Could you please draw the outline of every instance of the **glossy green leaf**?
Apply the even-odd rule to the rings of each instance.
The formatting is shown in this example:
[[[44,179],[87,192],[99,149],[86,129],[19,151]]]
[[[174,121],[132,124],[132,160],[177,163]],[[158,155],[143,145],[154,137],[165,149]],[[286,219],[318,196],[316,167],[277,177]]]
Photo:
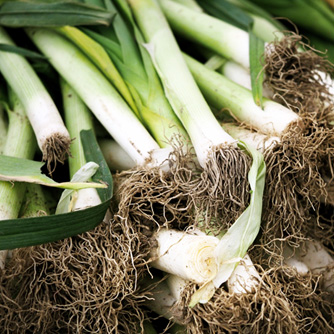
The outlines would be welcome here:
[[[0,4],[0,25],[10,27],[26,27],[30,26],[37,27],[51,27],[67,25],[75,26],[82,25],[109,25],[113,19],[114,13],[97,7],[88,5],[74,1],[58,1],[54,2],[42,1],[10,1]]]
[[[248,31],[249,27],[251,27],[253,23],[253,18],[244,11],[236,6],[225,0],[198,0],[199,5],[209,14],[229,23],[242,29]]]
[[[0,221],[0,249],[11,249],[30,246],[59,240],[91,230],[101,223],[110,204],[113,190],[111,174],[95,138],[94,133],[90,130],[81,132],[81,137],[87,161],[94,161],[100,166],[99,171],[93,177],[93,181],[97,182],[101,181],[109,187],[102,189],[98,189],[100,197],[103,202],[99,205],[82,210],[63,214],[20,219],[4,220]]]
[[[25,57],[32,58],[42,59],[46,59],[46,57],[37,52],[32,51],[24,48],[18,47],[14,45],[12,45],[0,43],[0,51],[10,52],[13,53],[21,55]]]
[[[80,30],[76,28],[67,26],[67,27],[56,28],[58,29],[56,30],[69,39],[89,57],[93,62],[104,74],[113,85],[123,97],[132,109],[132,110],[136,111],[136,107],[128,88],[119,72],[103,47],[97,42],[89,36]]]

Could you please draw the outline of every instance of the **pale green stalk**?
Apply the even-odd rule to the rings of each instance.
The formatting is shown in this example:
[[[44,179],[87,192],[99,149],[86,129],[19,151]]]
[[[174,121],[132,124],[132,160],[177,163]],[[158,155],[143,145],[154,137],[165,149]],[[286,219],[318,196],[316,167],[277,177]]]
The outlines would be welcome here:
[[[36,147],[36,140],[32,129],[23,107],[21,103],[11,89],[9,91],[9,99],[13,107],[11,110],[7,110],[9,120],[8,133],[3,153],[5,155],[23,158],[32,159],[34,155]],[[26,184],[17,182],[15,183],[0,181],[0,220],[11,219],[17,218],[23,201],[26,188]],[[4,267],[5,262],[7,255],[7,251],[0,251],[0,268]]]
[[[38,144],[43,154],[43,159],[49,163],[58,161],[63,162],[69,149],[70,142],[70,138],[59,113],[52,99],[39,78],[36,74],[32,67],[23,56],[16,54],[2,51],[0,54],[0,70],[8,83],[18,96],[25,110],[36,136]],[[4,29],[0,26],[0,43],[14,45],[14,43]]]
[[[172,29],[178,34],[207,48],[220,54],[228,59],[232,59],[239,63],[246,68],[249,68],[249,35],[247,32],[232,25],[209,15],[190,8],[171,0],[159,0],[162,9]]]
[[[150,54],[154,64],[165,88],[165,92],[174,111],[181,121],[188,133],[196,152],[198,160],[203,168],[206,166],[211,150],[220,145],[236,145],[234,140],[228,135],[221,128],[199,90],[183,58],[178,45],[170,29],[166,20],[157,3],[151,0],[130,0],[129,2],[137,22],[142,32],[147,43],[146,47]]]
[[[121,171],[128,170],[135,167],[135,162],[131,158],[122,148],[117,142],[111,139],[99,139],[99,145],[106,161],[109,167],[113,171]]]
[[[70,173],[70,179],[86,162],[86,161],[80,136],[80,131],[93,129],[92,113],[91,113],[80,98],[72,88],[61,78],[61,88],[63,100],[64,114],[65,123],[68,130],[72,139],[71,148],[71,156],[68,160]]]
[[[7,128],[8,126],[6,118],[5,111],[1,105],[0,103],[0,154],[3,154],[3,149],[5,145],[7,134]]]
[[[69,160],[70,177],[72,178],[78,170],[87,163],[80,136],[80,132],[83,130],[89,130],[93,129],[92,115],[83,102],[71,87],[63,80],[61,80],[61,88],[63,97],[63,101],[65,118],[65,122],[69,132],[73,140],[71,144],[71,156]],[[71,205],[72,205],[72,210],[77,210],[100,204],[101,201],[95,188],[89,188],[87,189],[82,189],[74,193]]]
[[[200,12],[203,12],[203,9],[199,6],[195,0],[173,0],[176,2],[186,6],[189,8],[193,8],[191,9],[196,10]]]
[[[29,183],[31,184],[26,184],[26,189],[23,206],[22,204],[21,209],[19,216],[20,218],[24,218],[50,215],[50,211],[48,205],[42,186],[35,184]]]
[[[103,75],[76,46],[64,37],[53,31],[45,29],[27,29],[28,35],[42,52],[47,56],[49,61],[67,82],[76,92],[110,134],[139,165],[144,164],[151,158],[151,152],[160,148],[159,147],[125,102],[113,87]]]

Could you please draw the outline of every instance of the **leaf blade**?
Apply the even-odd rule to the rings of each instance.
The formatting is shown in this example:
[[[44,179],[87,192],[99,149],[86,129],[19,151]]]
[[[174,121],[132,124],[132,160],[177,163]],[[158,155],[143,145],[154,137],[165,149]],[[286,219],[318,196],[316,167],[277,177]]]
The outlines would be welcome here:
[[[69,25],[75,26],[80,25],[109,25],[113,19],[114,13],[108,10],[104,10],[100,8],[73,1],[44,2],[14,1],[5,2],[0,5],[0,25],[10,27],[42,27],[51,27]]]

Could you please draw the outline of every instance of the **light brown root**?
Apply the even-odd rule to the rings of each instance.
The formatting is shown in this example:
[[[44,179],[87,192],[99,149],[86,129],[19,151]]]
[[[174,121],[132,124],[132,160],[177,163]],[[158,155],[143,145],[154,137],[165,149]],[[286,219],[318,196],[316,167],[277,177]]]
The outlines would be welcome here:
[[[138,326],[142,326],[144,316],[139,305],[145,297],[136,295],[137,281],[141,275],[137,265],[142,263],[147,254],[142,254],[138,233],[128,226],[126,221],[113,221],[109,223],[102,223],[93,231],[58,242],[15,251],[14,256],[7,269],[1,276],[1,286],[2,292],[0,298],[0,328],[4,334],[9,327],[13,333],[37,332],[46,333],[133,333],[138,332]]]
[[[334,301],[333,296],[321,289],[322,281],[322,276],[309,273],[304,276],[299,275],[293,268],[286,267],[282,267],[272,270],[272,275],[279,283],[282,287],[282,291],[293,306],[293,312],[298,318],[298,325],[299,329],[298,333],[324,333],[329,334],[334,332]]]
[[[245,294],[229,293],[222,287],[217,289],[212,299],[207,304],[197,304],[193,309],[187,306],[196,287],[193,285],[189,286],[189,290],[184,293],[182,300],[182,308],[184,311],[184,323],[186,323],[187,333],[192,334],[234,333],[297,333],[298,323],[297,315],[293,314],[293,307],[282,292],[279,282],[273,281],[267,273],[262,272],[261,277],[262,280],[256,290]]]
[[[167,173],[158,168],[150,168],[140,167],[129,171],[125,171],[115,176],[117,202],[118,206],[117,211],[118,216],[129,220],[134,225],[139,227],[142,233],[151,236],[155,230],[162,226],[184,229],[189,225],[193,224],[195,214],[194,203],[191,191],[192,185],[197,178],[197,173],[192,161],[192,157],[188,153],[184,154],[179,150],[175,150],[170,157],[169,163],[170,169]]]
[[[296,124],[292,124],[288,130],[281,138],[281,142],[271,147],[264,153],[267,169],[263,208],[263,222],[261,232],[261,244],[267,249],[268,253],[279,258],[282,254],[282,246],[285,241],[292,247],[298,247],[307,236],[310,226],[314,224],[311,220],[311,214],[320,216],[321,198],[327,197],[326,183],[322,177],[323,159],[332,153],[333,148],[330,147],[330,140],[331,136],[326,129],[310,130],[308,134]]]
[[[229,227],[240,215],[248,205],[250,196],[249,193],[248,173],[251,165],[251,158],[239,149],[233,146],[225,147],[216,147],[212,152],[198,182],[192,190],[193,195],[197,202],[198,212],[198,216],[196,220],[201,222],[201,227],[211,230],[215,234]]]
[[[50,174],[52,174],[56,167],[57,163],[63,164],[67,158],[70,154],[70,148],[71,140],[63,135],[56,132],[52,137],[48,137],[45,141],[42,148],[43,156],[42,160],[47,162],[47,169]]]
[[[305,104],[305,101],[314,99],[315,98],[321,100],[322,103],[331,99],[328,88],[323,79],[319,76],[319,72],[328,73],[332,73],[334,69],[333,65],[326,59],[318,54],[320,53],[302,41],[302,36],[292,32],[285,36],[282,40],[271,43],[267,48],[265,59],[266,84],[275,93],[274,97],[279,101],[298,112],[301,106]],[[300,47],[305,48],[304,53],[298,50]]]

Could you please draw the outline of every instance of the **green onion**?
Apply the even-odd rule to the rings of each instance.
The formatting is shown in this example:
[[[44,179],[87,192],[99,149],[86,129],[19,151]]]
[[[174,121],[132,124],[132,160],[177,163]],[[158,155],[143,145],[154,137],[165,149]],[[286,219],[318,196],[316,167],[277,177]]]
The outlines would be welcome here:
[[[41,81],[25,58],[19,55],[2,51],[0,54],[0,70],[11,87],[18,96],[21,101],[36,135],[38,144],[43,154],[43,160],[48,161],[48,169],[51,170],[51,163],[59,162],[63,163],[69,151],[70,139],[68,132],[54,103],[49,94],[44,87]],[[14,44],[4,29],[0,27],[0,42],[12,45]]]

